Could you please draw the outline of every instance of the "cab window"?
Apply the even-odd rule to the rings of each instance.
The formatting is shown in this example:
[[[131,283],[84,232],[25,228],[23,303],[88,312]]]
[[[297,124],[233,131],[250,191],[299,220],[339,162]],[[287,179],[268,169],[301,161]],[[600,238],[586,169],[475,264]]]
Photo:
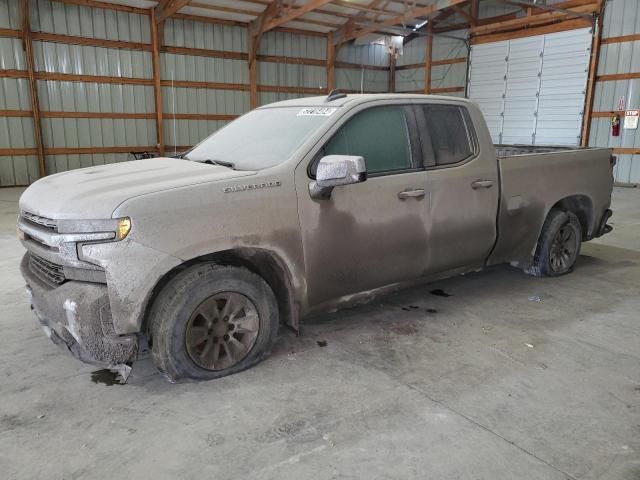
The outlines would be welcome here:
[[[330,140],[325,144],[315,162],[311,173],[315,176],[315,167],[320,158],[327,155],[352,155],[364,157],[368,173],[372,174],[405,170],[412,168],[412,161],[408,127],[404,106],[383,106],[367,109],[357,114],[346,122]]]
[[[422,135],[423,139],[429,137],[432,149],[433,162],[425,161],[425,164],[433,164],[440,166],[460,163],[470,157],[474,152],[472,137],[467,126],[467,121],[464,109],[454,105],[446,105],[430,104],[420,106],[428,135]]]

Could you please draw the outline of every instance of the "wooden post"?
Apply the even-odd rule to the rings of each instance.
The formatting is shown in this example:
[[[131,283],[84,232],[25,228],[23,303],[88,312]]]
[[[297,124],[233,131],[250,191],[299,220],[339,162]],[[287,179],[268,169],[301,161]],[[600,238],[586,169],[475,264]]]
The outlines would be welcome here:
[[[156,139],[159,156],[164,156],[165,152],[165,147],[163,125],[163,114],[162,93],[161,80],[160,57],[160,41],[159,28],[163,29],[163,23],[159,26],[156,22],[156,8],[151,10],[150,26],[151,30],[152,54],[153,79],[155,106]]]
[[[253,109],[257,108],[258,104],[257,83],[257,51],[259,38],[252,34],[251,29],[249,29],[249,52],[248,56],[249,70],[249,82],[250,104],[250,108]]]
[[[45,157],[42,134],[37,86],[34,69],[33,54],[32,37],[30,29],[29,10],[28,0],[21,0],[21,17],[23,44],[25,53],[28,77],[30,89],[30,95],[34,127],[34,131],[39,168],[40,179],[46,175]]]
[[[479,0],[471,0],[471,5],[470,10],[471,16],[473,20],[471,24],[471,26],[476,26],[477,23],[479,18]]]
[[[424,93],[428,95],[431,91],[431,82],[432,74],[431,76],[432,64],[433,36],[433,24],[430,22],[427,29],[426,46],[425,62],[424,71]]]
[[[335,89],[335,62],[337,51],[337,47],[333,41],[333,36],[330,31],[327,35],[327,64],[326,68],[327,72],[327,93],[329,93]]]
[[[389,72],[388,87],[389,93],[395,93],[396,87],[395,83],[396,63],[396,57],[395,53],[390,53],[389,64]]]
[[[594,97],[595,85],[598,67],[599,55],[602,33],[602,8],[600,8],[600,14],[595,24],[597,31],[593,33],[589,71],[588,77],[584,111],[581,138],[581,146],[588,146],[589,142]]]

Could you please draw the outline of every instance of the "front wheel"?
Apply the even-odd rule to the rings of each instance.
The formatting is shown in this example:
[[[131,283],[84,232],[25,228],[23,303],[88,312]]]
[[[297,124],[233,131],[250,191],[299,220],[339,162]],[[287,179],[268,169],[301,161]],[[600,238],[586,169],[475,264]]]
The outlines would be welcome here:
[[[580,222],[574,213],[553,209],[549,214],[544,224],[536,249],[532,265],[524,271],[535,276],[558,276],[571,272],[580,252],[582,237],[582,231]]]
[[[232,374],[250,367],[266,357],[277,336],[278,324],[277,302],[271,289],[262,278],[244,268],[205,263],[196,265],[180,273],[162,289],[150,312],[150,333],[153,359],[157,367],[173,381],[185,378],[198,379],[212,379]]]

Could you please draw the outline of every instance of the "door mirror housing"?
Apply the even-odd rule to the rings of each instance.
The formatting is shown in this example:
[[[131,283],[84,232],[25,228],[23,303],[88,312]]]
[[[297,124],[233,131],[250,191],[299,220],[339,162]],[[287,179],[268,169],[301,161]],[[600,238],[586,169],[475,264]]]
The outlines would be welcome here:
[[[364,158],[360,156],[338,155],[328,155],[320,159],[316,171],[316,180],[310,183],[310,191],[312,198],[319,199],[324,199],[329,198],[334,187],[344,185],[360,183],[367,179],[366,165]]]

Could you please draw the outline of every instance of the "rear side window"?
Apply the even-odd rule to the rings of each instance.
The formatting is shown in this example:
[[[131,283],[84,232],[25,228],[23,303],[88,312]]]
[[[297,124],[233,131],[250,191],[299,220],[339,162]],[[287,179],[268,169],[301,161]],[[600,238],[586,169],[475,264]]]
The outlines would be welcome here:
[[[433,151],[434,162],[436,166],[455,164],[463,161],[472,155],[474,151],[471,135],[467,126],[466,116],[462,108],[454,105],[440,105],[432,104],[421,106],[428,134],[423,137],[429,138]]]
[[[370,108],[359,113],[347,121],[322,149],[320,156],[331,155],[354,155],[364,157],[368,173],[388,172],[412,168],[411,153],[408,128],[403,106],[384,106]],[[315,176],[315,164],[312,172]]]

